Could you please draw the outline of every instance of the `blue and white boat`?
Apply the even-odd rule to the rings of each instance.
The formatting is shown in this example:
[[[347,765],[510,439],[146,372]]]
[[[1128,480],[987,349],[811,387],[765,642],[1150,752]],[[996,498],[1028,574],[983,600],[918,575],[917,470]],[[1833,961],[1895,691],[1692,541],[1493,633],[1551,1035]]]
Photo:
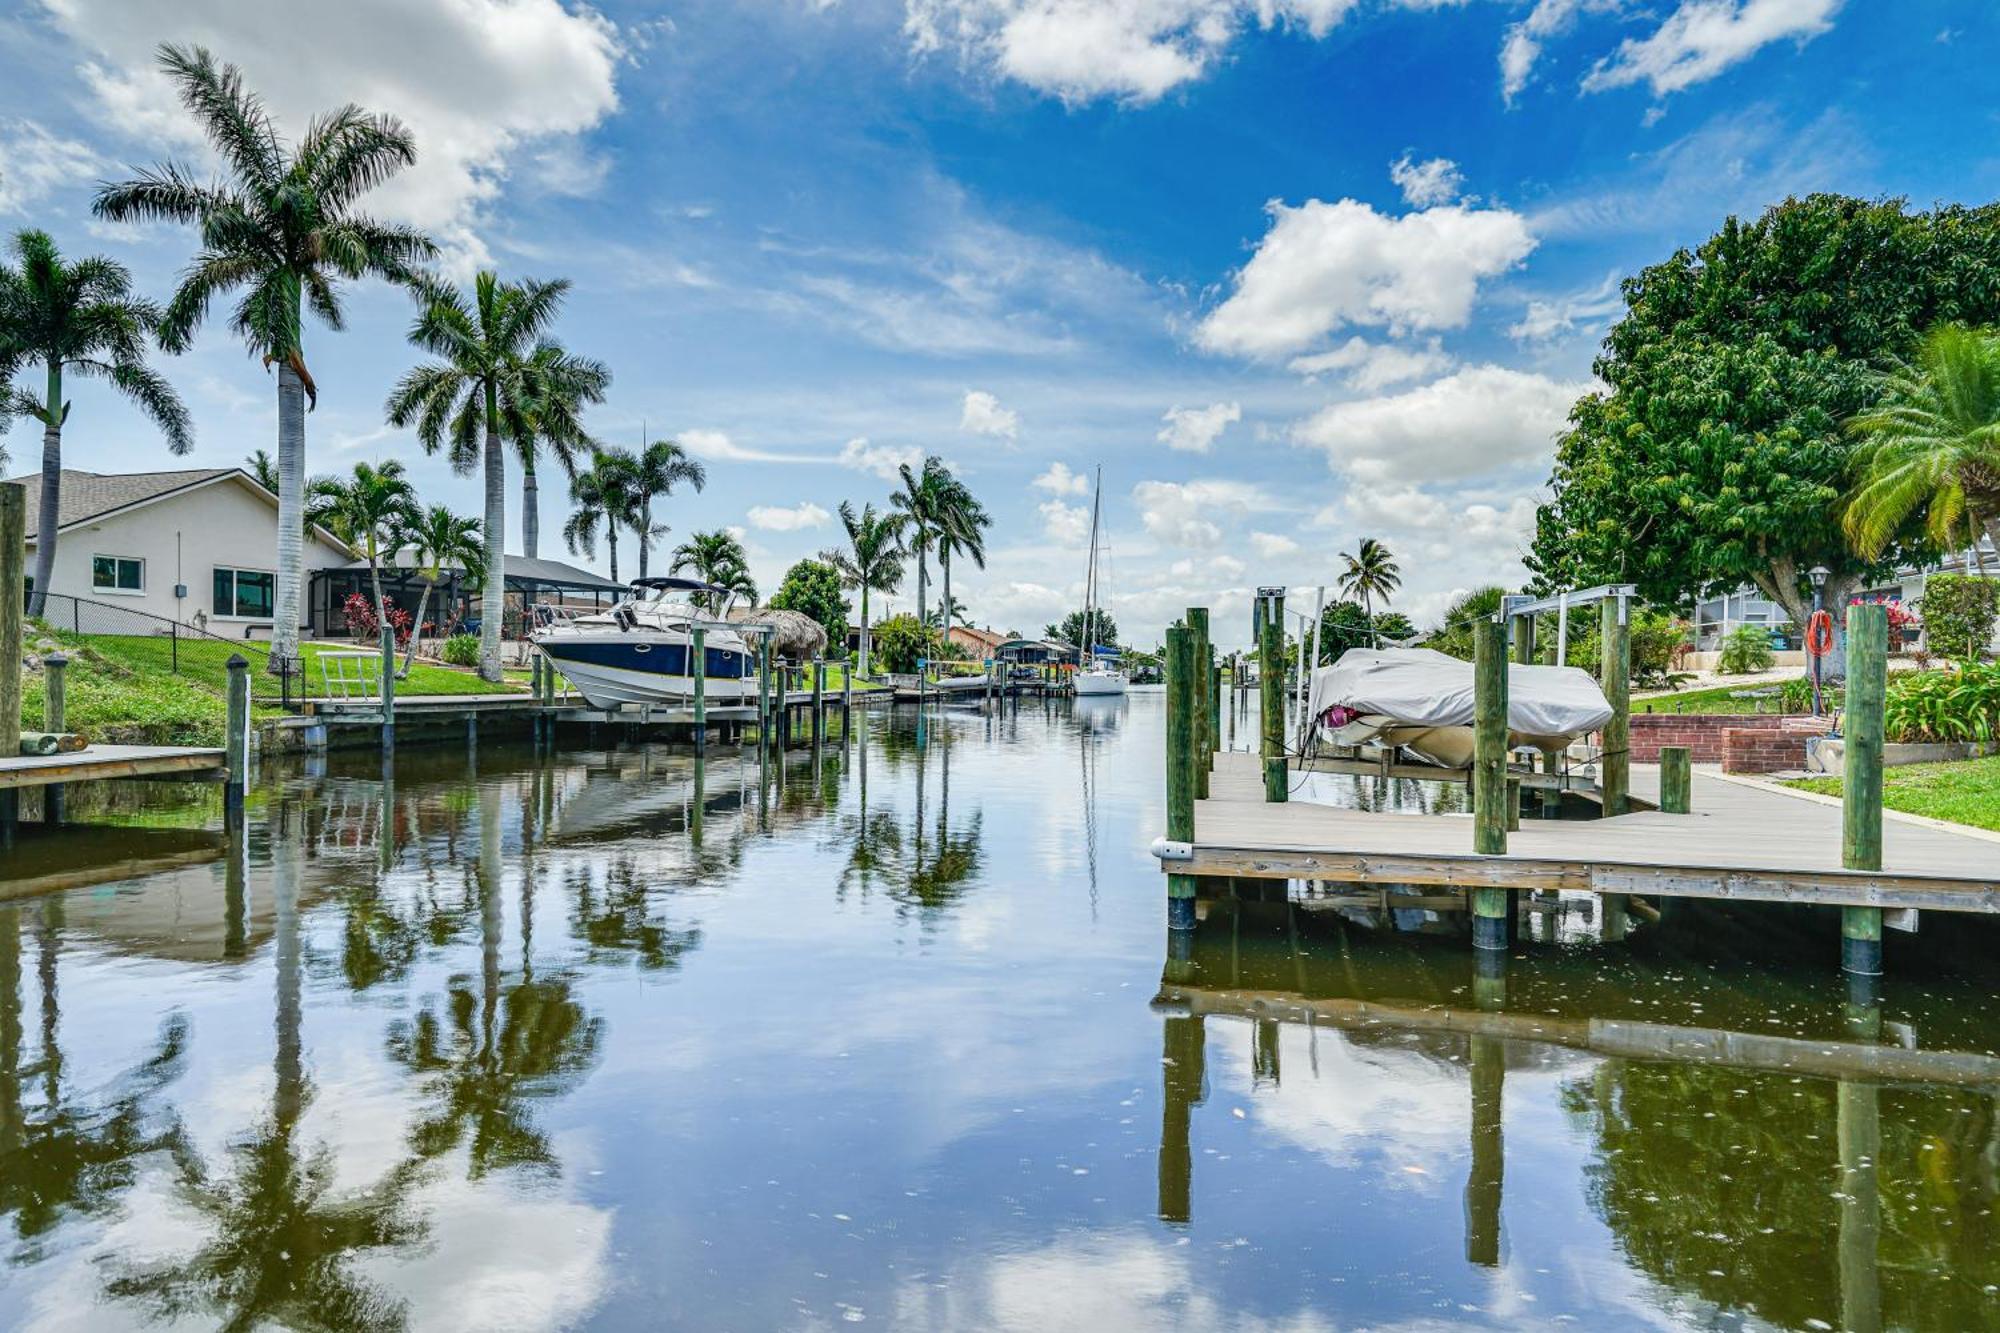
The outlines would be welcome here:
[[[726,621],[731,592],[698,580],[670,577],[650,577],[634,581],[635,596],[605,611],[571,616],[555,613],[531,636],[533,644],[594,708],[687,704],[693,697],[691,630],[704,629],[704,698],[716,706],[732,706],[756,699],[756,654],[742,630]],[[698,595],[716,607],[711,612],[696,603]]]

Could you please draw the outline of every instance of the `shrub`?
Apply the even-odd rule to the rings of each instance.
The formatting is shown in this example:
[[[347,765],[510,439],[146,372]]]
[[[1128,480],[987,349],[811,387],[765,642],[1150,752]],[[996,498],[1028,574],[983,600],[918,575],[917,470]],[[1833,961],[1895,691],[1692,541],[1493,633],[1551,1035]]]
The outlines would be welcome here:
[[[1781,686],[1782,712],[1800,714],[1810,713],[1812,706],[1812,682],[1809,676],[1789,678]],[[1842,705],[1843,692],[1839,684],[1826,680],[1822,685],[1822,703],[1828,713],[1837,712]]]
[[[1720,671],[1731,674],[1750,674],[1770,670],[1775,661],[1768,628],[1753,624],[1741,624],[1731,630],[1724,641],[1719,662]]]
[[[1925,629],[1925,643],[1931,652],[1950,657],[1981,658],[1990,644],[2000,606],[2000,581],[1954,574],[1935,574],[1928,578],[1920,603]]]
[[[2000,663],[1969,663],[1954,671],[1902,673],[1890,678],[1885,701],[1885,733],[1892,742],[1936,742],[1989,741],[2000,735]]]
[[[379,624],[373,600],[363,593],[352,593],[343,600],[342,608],[347,624],[361,640],[372,643],[379,640]],[[406,644],[411,630],[413,618],[406,609],[392,605],[388,609],[388,616],[396,644],[400,647]]]
[[[480,644],[479,636],[468,634],[454,634],[445,640],[440,651],[441,660],[447,664],[464,667],[475,667],[479,664]]]
[[[1640,688],[1672,688],[1690,640],[1688,623],[1659,610],[1636,606],[1629,616],[1630,676],[1633,685]],[[1602,647],[1598,606],[1588,605],[1572,609],[1570,644],[1566,657],[1568,662],[1587,671],[1594,677],[1601,677]],[[1537,654],[1542,660],[1553,663],[1556,617],[1542,617],[1549,645]]]
[[[945,645],[936,629],[920,626],[913,615],[904,614],[885,619],[872,628],[872,646],[876,668],[893,673],[910,673],[916,671],[918,659],[941,660],[945,655]]]

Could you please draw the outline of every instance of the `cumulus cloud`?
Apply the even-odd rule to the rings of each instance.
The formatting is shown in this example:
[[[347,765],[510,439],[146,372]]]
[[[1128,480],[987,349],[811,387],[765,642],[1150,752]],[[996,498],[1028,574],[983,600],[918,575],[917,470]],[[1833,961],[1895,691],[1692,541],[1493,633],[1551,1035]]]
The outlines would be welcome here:
[[[804,501],[790,507],[756,505],[749,509],[747,517],[751,527],[764,531],[791,532],[823,526],[830,517],[829,511],[810,501]]]
[[[1268,560],[1276,559],[1296,554],[1301,548],[1299,543],[1290,536],[1258,531],[1250,534],[1251,547],[1260,558]]]
[[[1440,157],[1418,163],[1406,154],[1390,166],[1391,178],[1401,191],[1407,203],[1418,208],[1426,208],[1449,203],[1458,198],[1463,189],[1463,176],[1456,162]]]
[[[1452,366],[1452,358],[1443,352],[1439,340],[1434,338],[1422,345],[1376,344],[1357,335],[1338,347],[1325,352],[1294,358],[1288,365],[1293,372],[1310,377],[1339,371],[1347,384],[1358,390],[1371,393],[1393,385],[1437,374]]]
[[[105,164],[95,151],[82,142],[57,136],[36,122],[24,119],[0,120],[0,214],[18,214],[56,189],[92,179],[104,173]]]
[[[1033,479],[1031,485],[1035,488],[1044,490],[1059,498],[1063,496],[1088,494],[1090,487],[1089,477],[1073,472],[1062,460],[1052,461],[1044,472]]]
[[[1232,293],[1197,326],[1196,342],[1206,350],[1262,358],[1305,352],[1326,335],[1348,325],[1388,328],[1392,335],[1466,325],[1481,281],[1513,269],[1537,244],[1522,216],[1508,209],[1445,205],[1392,217],[1352,198],[1329,203],[1314,199],[1295,207],[1274,199],[1267,207],[1272,224],[1249,261],[1235,274]]]
[[[1843,0],[1684,0],[1649,37],[1623,40],[1615,53],[1599,62],[1582,84],[1585,91],[1598,91],[1645,82],[1655,95],[1664,96],[1712,78],[1772,43],[1788,39],[1802,45],[1829,30]]]
[[[1212,404],[1197,408],[1172,407],[1162,416],[1165,424],[1155,437],[1171,449],[1184,452],[1206,453],[1228,425],[1240,421],[1242,413],[1238,402]]]
[[[986,391],[974,390],[966,392],[963,402],[960,429],[970,433],[1001,438],[1011,441],[1016,438],[1019,425],[1018,413],[1003,407],[995,395]]]
[[[416,137],[418,163],[368,196],[367,207],[382,217],[419,225],[435,234],[460,267],[469,268],[490,258],[477,233],[482,209],[496,199],[512,166],[535,167],[525,156],[595,127],[618,106],[615,77],[623,52],[617,28],[593,10],[549,0],[347,0],[338,23],[315,25],[305,59],[296,15],[285,7],[252,0],[179,0],[173,7],[172,39],[205,46],[244,70],[246,82],[264,98],[283,129],[295,137],[314,115],[350,102],[400,117]],[[149,0],[64,0],[47,6],[52,21],[91,56],[80,68],[108,127],[133,138],[150,161],[162,140],[175,149],[199,149],[198,131],[156,63],[160,10]]]
[[[770,450],[741,445],[724,431],[704,428],[691,428],[678,432],[676,439],[691,453],[705,459],[732,462],[773,462],[825,464],[835,460],[823,455],[812,455]]]
[[[1402,393],[1333,404],[1292,427],[1294,441],[1323,450],[1331,463],[1372,482],[1476,475],[1547,454],[1574,401],[1591,387],[1586,383],[1564,383],[1541,375],[1490,365],[1471,367]]]
[[[1509,26],[1504,37],[1499,59],[1501,69],[1503,98],[1510,107],[1527,84],[1548,40],[1567,31],[1582,10],[1615,8],[1621,0],[1537,0],[1536,5],[1524,19]]]
[[[896,480],[901,466],[920,466],[923,459],[922,451],[914,447],[874,445],[864,436],[848,440],[837,457],[840,464],[855,470],[870,473],[886,480]]]
[[[1084,506],[1067,504],[1060,499],[1051,499],[1040,504],[1037,511],[1042,515],[1044,535],[1051,544],[1066,548],[1082,547],[1088,539],[1089,511]]]
[[[1253,513],[1272,510],[1278,507],[1259,487],[1249,483],[1217,479],[1200,479],[1188,482],[1140,481],[1132,492],[1146,532],[1169,547],[1207,550],[1221,544],[1226,534],[1225,521],[1233,526]]]

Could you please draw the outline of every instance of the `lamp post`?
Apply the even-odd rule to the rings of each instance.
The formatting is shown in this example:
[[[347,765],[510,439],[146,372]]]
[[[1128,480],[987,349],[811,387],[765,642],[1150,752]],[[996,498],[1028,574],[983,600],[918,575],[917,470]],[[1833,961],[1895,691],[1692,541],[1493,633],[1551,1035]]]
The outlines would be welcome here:
[[[1808,650],[1812,666],[1813,696],[1813,714],[1818,717],[1823,713],[1822,686],[1823,654],[1812,653],[1808,642]],[[1817,565],[1807,572],[1813,591],[1813,606],[1815,620],[1822,611],[1824,587],[1831,571],[1822,565]],[[1811,633],[1811,624],[1808,628],[1808,640]]]

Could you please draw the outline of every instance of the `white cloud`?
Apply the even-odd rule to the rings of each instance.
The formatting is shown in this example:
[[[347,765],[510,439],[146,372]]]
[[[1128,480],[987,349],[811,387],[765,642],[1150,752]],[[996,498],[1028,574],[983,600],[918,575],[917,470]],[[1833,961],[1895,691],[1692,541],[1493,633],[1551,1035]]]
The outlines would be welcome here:
[[[1051,462],[1047,470],[1033,479],[1030,486],[1047,491],[1056,497],[1089,494],[1091,482],[1088,477],[1074,472],[1061,460]]]
[[[1017,437],[1019,422],[1018,413],[1002,407],[995,395],[987,391],[973,390],[964,395],[960,429],[970,433],[991,436],[1012,441]]]
[[[104,162],[89,145],[53,134],[35,121],[21,119],[0,121],[0,214],[18,214],[56,189],[95,178],[106,170]]]
[[[1051,499],[1040,504],[1037,510],[1043,517],[1044,536],[1054,545],[1066,548],[1082,547],[1088,539],[1089,511],[1084,506],[1067,504],[1060,499]]]
[[[1262,559],[1271,560],[1296,554],[1301,548],[1299,543],[1289,536],[1259,531],[1250,533],[1250,543],[1256,554]]]
[[[1333,404],[1292,427],[1294,440],[1324,450],[1330,462],[1370,481],[1472,476],[1548,454],[1573,402],[1591,387],[1585,383],[1563,383],[1541,375],[1490,365],[1468,368],[1399,394]]]
[[[1226,534],[1223,522],[1234,526],[1252,513],[1274,510],[1278,507],[1257,485],[1232,480],[1200,479],[1188,482],[1142,481],[1135,486],[1132,493],[1146,531],[1164,544],[1175,549],[1211,549],[1221,544]]]
[[[1546,41],[1567,31],[1579,13],[1585,10],[1616,9],[1622,0],[1539,0],[1525,19],[1509,26],[1504,37],[1499,59],[1501,69],[1503,98],[1510,107],[1527,84],[1540,57]]]
[[[1598,91],[1644,82],[1660,97],[1714,77],[1773,42],[1790,39],[1801,45],[1829,30],[1843,0],[1684,0],[1650,37],[1622,41],[1616,53],[1599,62],[1582,84],[1585,91]]]
[[[1329,203],[1314,199],[1294,208],[1274,199],[1267,207],[1272,225],[1248,263],[1235,275],[1234,290],[1196,329],[1196,342],[1207,350],[1264,358],[1301,352],[1344,325],[1387,327],[1391,333],[1461,327],[1468,321],[1480,281],[1511,270],[1533,250],[1536,243],[1523,218],[1509,209],[1448,205],[1391,217],[1351,198]]]
[[[1391,180],[1400,188],[1407,203],[1416,208],[1427,208],[1453,202],[1463,191],[1463,176],[1456,162],[1440,157],[1418,163],[1406,154],[1390,166]]]
[[[675,437],[689,452],[701,458],[729,462],[772,462],[814,464],[829,464],[839,460],[825,454],[806,454],[761,449],[739,444],[723,431],[704,428],[690,428],[680,431]]]
[[[153,0],[61,0],[47,4],[53,22],[91,55],[80,72],[96,96],[106,124],[134,140],[142,161],[199,143],[198,132],[156,63],[155,46],[163,38],[205,46],[243,69],[248,86],[263,96],[285,132],[297,136],[312,116],[350,102],[403,119],[417,141],[418,163],[366,197],[370,212],[431,230],[462,269],[487,260],[489,253],[477,234],[483,209],[498,197],[510,169],[523,154],[595,127],[617,107],[615,75],[623,53],[616,27],[592,9],[539,0],[346,0],[337,23],[316,24],[304,49],[297,15],[287,7],[254,0],[177,0],[167,33]]]
[[[1325,352],[1295,358],[1288,364],[1292,372],[1310,377],[1335,371],[1346,372],[1343,378],[1354,389],[1371,393],[1395,384],[1437,374],[1452,366],[1452,358],[1444,352],[1436,338],[1421,346],[1371,343],[1357,335],[1338,347]]]
[[[751,527],[766,531],[791,532],[823,526],[830,518],[829,511],[810,501],[803,501],[792,507],[758,505],[750,508],[747,517]]]
[[[1584,330],[1592,331],[1624,310],[1624,300],[1620,289],[1618,275],[1614,273],[1595,287],[1545,300],[1531,298],[1526,307],[1522,319],[1508,328],[1509,336],[1521,342],[1540,342],[1578,331],[1580,324]]]
[[[871,473],[886,480],[896,480],[901,466],[907,465],[914,467],[921,465],[923,458],[922,450],[912,447],[880,446],[871,444],[864,436],[848,440],[841,450],[838,461],[844,466],[860,471]]]
[[[1155,438],[1171,449],[1183,452],[1206,453],[1228,425],[1240,421],[1242,415],[1239,403],[1231,402],[1196,408],[1171,407],[1163,416],[1164,425]]]

